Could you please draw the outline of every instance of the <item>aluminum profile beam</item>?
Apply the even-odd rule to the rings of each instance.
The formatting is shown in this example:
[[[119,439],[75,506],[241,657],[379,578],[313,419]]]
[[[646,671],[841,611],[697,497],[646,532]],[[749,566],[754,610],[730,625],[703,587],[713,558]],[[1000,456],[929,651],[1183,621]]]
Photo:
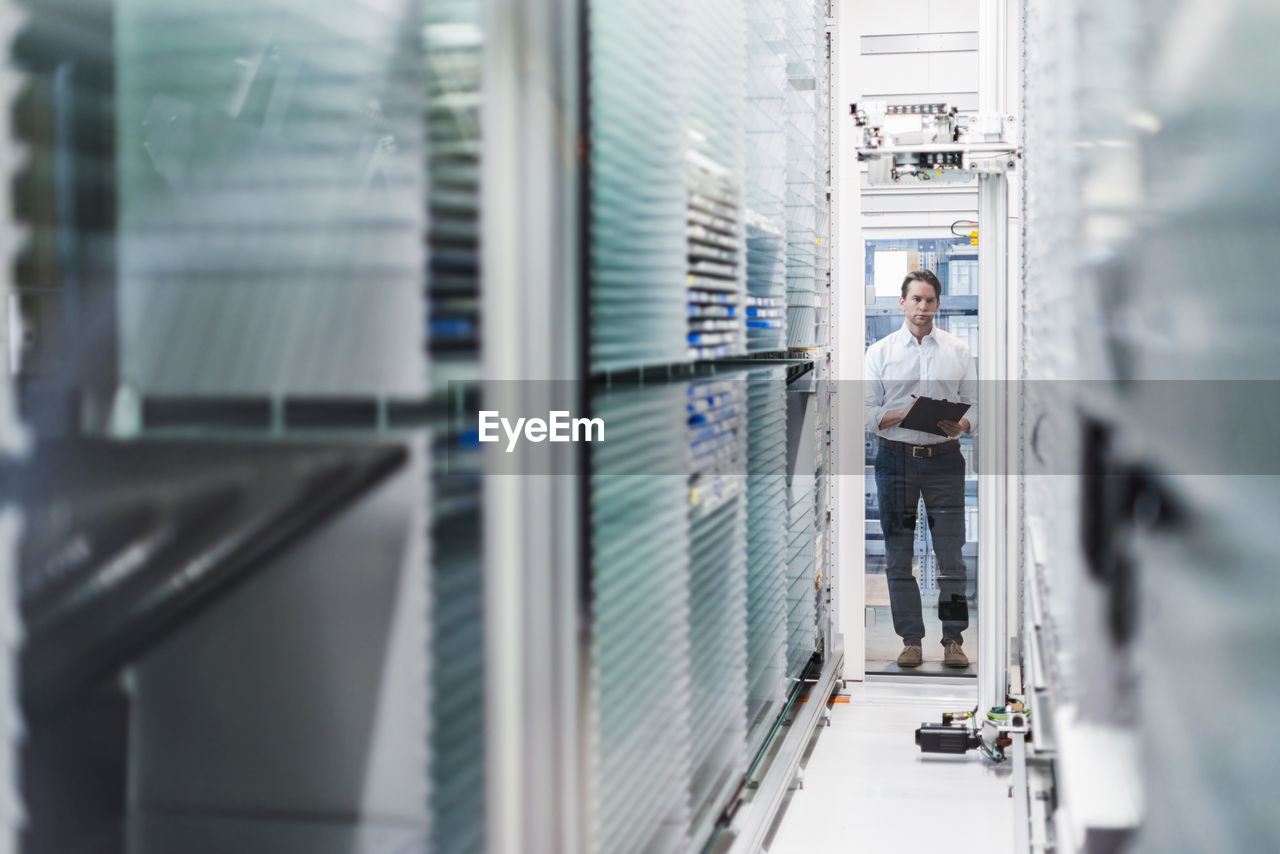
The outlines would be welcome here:
[[[547,382],[579,376],[580,317],[566,307],[578,305],[578,171],[578,5],[554,0],[485,0],[482,123],[485,129],[481,159],[481,330],[484,409],[517,412],[545,411]],[[496,444],[486,446],[483,510],[484,541],[486,670],[487,851],[491,854],[579,854],[586,833],[579,790],[582,678],[578,644],[579,493],[577,449],[562,452],[539,474],[504,469]]]
[[[1004,703],[1008,676],[1005,602],[1007,557],[1005,545],[1007,518],[1007,433],[1003,428],[1008,416],[1008,402],[1004,391],[1006,366],[1008,301],[1004,297],[1008,289],[1005,226],[1007,214],[1007,184],[1003,175],[997,174],[980,178],[979,209],[979,233],[983,235],[979,255],[979,315],[982,319],[979,338],[979,369],[982,380],[979,385],[978,405],[981,421],[976,440],[979,478],[978,500],[979,504],[978,605],[979,664],[978,669],[978,704],[986,708]]]
[[[1007,544],[1008,525],[1017,523],[1009,505],[1010,455],[1008,423],[1010,414],[1005,382],[1009,377],[1009,356],[1008,181],[1002,172],[981,175],[979,179],[979,316],[982,320],[979,339],[979,409],[982,421],[975,441],[980,475],[979,492],[978,621],[979,625],[978,704],[985,707],[1003,704],[1008,686],[1007,571],[1010,554]],[[999,115],[1003,121],[1006,100],[1008,0],[979,0],[979,115]]]

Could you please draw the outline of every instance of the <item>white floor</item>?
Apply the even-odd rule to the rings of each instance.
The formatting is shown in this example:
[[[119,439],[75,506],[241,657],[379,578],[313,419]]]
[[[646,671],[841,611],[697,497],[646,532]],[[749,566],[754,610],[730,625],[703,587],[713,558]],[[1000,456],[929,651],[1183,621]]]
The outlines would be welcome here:
[[[972,679],[959,686],[937,680],[932,684],[880,681],[848,684],[849,703],[833,705],[831,726],[822,728],[803,773],[803,786],[795,791],[768,850],[772,854],[823,854],[829,852],[943,852],[950,854],[1012,854],[1013,850],[1013,803],[1009,796],[1010,769],[1007,762],[998,766],[975,751],[961,757],[924,757],[914,743],[914,730],[923,722],[940,722],[942,712],[973,709],[975,685]]]

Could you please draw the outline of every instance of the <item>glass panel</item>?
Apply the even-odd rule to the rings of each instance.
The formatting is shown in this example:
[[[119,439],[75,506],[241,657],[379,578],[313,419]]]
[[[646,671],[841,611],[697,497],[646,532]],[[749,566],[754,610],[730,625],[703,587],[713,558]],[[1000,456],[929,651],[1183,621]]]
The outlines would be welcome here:
[[[955,446],[946,438],[890,426],[865,435],[866,588],[866,672],[976,676],[977,640],[977,480],[973,465],[974,436],[963,432]],[[966,238],[867,240],[865,284],[876,289],[875,305],[866,308],[867,407],[906,408],[911,394],[949,400],[976,395],[978,307],[978,248]],[[931,320],[933,330],[942,330],[937,350],[907,334],[900,288],[907,273],[917,270],[934,272],[943,291]],[[944,645],[944,636],[958,638],[967,665]],[[915,641],[920,641],[920,664],[899,656]],[[915,286],[931,293],[933,288],[918,281]],[[915,312],[927,318],[928,308]],[[895,334],[906,339],[886,341]]]

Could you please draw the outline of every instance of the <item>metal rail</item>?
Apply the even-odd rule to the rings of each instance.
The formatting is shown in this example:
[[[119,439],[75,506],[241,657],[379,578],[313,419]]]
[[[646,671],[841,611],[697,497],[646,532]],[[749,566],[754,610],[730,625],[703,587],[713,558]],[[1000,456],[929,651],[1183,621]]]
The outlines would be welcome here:
[[[810,701],[798,705],[802,706],[793,718],[790,728],[760,783],[754,798],[739,808],[730,827],[733,838],[731,845],[724,850],[733,854],[752,854],[761,850],[771,827],[782,806],[814,731],[826,713],[826,699],[833,694],[839,682],[844,656],[843,650],[827,658],[809,694]]]
[[[1026,852],[1030,851],[1030,828],[1029,799],[1031,795],[1028,785],[1027,763],[1025,737],[1023,733],[1013,733],[1012,737],[1012,779],[1011,792],[1014,803],[1014,820],[1015,852]]]
[[[962,153],[997,156],[1003,154],[1014,154],[1018,152],[1016,144],[1010,142],[997,141],[993,142],[940,143],[926,143],[909,145],[887,146],[871,148],[859,147],[856,152],[861,157],[892,154],[933,153]]]

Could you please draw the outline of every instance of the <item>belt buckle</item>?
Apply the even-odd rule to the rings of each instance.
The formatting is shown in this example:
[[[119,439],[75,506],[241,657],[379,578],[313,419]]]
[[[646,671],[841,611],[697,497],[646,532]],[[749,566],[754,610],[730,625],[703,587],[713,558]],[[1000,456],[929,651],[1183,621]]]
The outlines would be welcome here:
[[[912,446],[912,458],[930,458],[932,455],[932,449],[926,446]],[[925,453],[918,453],[922,451]]]

